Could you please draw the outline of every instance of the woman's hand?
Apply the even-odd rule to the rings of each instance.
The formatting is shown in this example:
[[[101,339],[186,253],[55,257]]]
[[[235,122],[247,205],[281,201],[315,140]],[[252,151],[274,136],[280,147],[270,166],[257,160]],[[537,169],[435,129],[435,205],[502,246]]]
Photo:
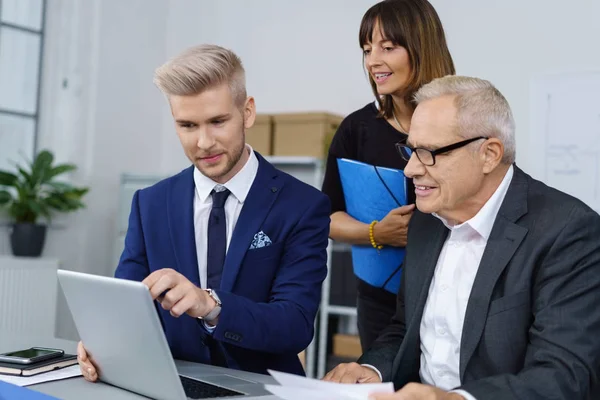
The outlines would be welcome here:
[[[393,209],[380,221],[373,226],[373,233],[375,242],[379,245],[385,245],[397,247],[405,247],[407,243],[408,224],[412,216],[415,205],[411,204]]]

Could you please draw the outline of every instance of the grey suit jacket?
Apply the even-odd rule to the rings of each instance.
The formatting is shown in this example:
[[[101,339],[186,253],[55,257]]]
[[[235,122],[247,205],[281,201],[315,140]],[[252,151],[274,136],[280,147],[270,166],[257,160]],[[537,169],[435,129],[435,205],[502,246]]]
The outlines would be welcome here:
[[[600,216],[577,199],[549,187],[529,176],[515,166],[515,173],[492,230],[478,270],[468,302],[463,328],[460,355],[461,387],[479,400],[534,399],[600,399]],[[392,381],[398,389],[409,382],[419,382],[420,354],[420,324],[431,281],[440,252],[449,231],[436,217],[416,211],[410,224],[401,286],[397,301],[397,311],[390,325],[358,362],[378,367],[385,381]]]

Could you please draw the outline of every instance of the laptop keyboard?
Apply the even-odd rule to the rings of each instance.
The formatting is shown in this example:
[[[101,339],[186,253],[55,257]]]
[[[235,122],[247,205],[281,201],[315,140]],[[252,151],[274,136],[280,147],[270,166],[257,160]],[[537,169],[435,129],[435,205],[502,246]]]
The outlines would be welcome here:
[[[204,382],[182,376],[180,377],[186,396],[189,398],[195,399],[218,398],[246,395],[243,393],[227,389]]]

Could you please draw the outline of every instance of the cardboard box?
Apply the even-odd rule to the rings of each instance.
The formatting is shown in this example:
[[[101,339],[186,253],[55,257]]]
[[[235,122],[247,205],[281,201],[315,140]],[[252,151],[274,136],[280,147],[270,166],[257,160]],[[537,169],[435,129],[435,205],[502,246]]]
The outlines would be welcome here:
[[[333,355],[335,356],[348,358],[357,359],[362,355],[362,351],[359,337],[356,335],[338,334],[333,335]]]
[[[256,151],[265,156],[273,155],[273,119],[270,115],[258,114],[257,113],[254,126],[246,131],[246,142]]]
[[[298,358],[299,357],[301,363],[304,370],[306,370],[306,350],[305,350],[298,354]]]
[[[273,115],[274,123],[274,141],[273,154],[277,156],[310,156],[323,159],[326,158],[330,142],[343,118],[342,116],[321,112],[315,113],[305,113],[277,114]]]

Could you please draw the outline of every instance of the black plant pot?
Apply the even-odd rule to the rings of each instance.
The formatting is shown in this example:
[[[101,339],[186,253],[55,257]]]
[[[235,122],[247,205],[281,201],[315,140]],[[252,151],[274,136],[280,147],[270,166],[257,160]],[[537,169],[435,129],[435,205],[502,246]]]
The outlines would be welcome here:
[[[46,226],[37,224],[25,223],[17,223],[12,226],[12,231],[10,236],[12,251],[14,256],[33,257],[38,257],[41,255],[44,245],[46,234]]]

